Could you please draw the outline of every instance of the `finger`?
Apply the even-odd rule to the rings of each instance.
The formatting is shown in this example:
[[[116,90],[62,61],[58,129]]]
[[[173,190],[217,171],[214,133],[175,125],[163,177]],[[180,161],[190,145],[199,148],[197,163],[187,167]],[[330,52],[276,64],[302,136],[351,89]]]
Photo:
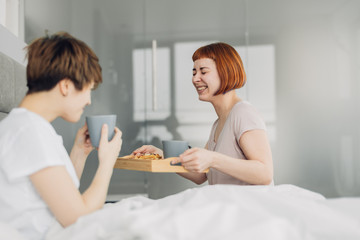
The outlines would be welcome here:
[[[201,172],[203,171],[199,165],[197,164],[185,163],[187,164],[183,164],[183,167],[190,172]]]
[[[184,152],[182,155],[186,155],[185,156],[193,153],[199,150],[197,149],[199,148],[190,148],[192,149],[188,149],[185,151]]]
[[[114,142],[120,142],[122,139],[122,131],[116,127],[114,129],[114,134],[112,138],[109,142],[113,143]]]
[[[194,157],[193,156],[192,154],[186,155],[184,154],[186,153],[182,154],[179,156],[181,162],[186,163],[192,161]]]
[[[89,147],[93,148],[93,146],[90,141],[88,141],[85,143],[85,147]]]
[[[154,148],[150,145],[144,145],[142,148],[142,152],[150,153],[154,151],[153,150]]]
[[[120,133],[122,136],[122,132],[118,127],[114,127],[115,134],[116,133]]]
[[[108,142],[108,128],[107,124],[104,124],[102,127],[101,135],[100,140],[100,144],[98,145],[100,145],[105,142]]]
[[[142,146],[141,147],[136,149],[136,150],[133,151],[134,154],[136,154],[140,153],[144,151],[145,146],[144,145]]]
[[[143,145],[143,146],[135,150],[134,153],[143,153],[152,152],[151,150],[151,146],[147,145]]]
[[[155,153],[162,154],[162,150],[152,145],[147,145],[146,152],[151,153]]]
[[[120,152],[122,145],[123,142],[121,138],[119,144],[120,149],[119,147],[119,152]]]
[[[87,130],[88,129],[86,123],[84,124],[86,125],[84,125],[79,129],[81,133],[85,133]]]
[[[174,157],[171,162],[172,164],[176,164],[181,162],[181,159],[178,157]]]
[[[114,138],[116,138],[121,139],[122,137],[122,131],[116,127],[114,129],[115,135],[114,133]]]

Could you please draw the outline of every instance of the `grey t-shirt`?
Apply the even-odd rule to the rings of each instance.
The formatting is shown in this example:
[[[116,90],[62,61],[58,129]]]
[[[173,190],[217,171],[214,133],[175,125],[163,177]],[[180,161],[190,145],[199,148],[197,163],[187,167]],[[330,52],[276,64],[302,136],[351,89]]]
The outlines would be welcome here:
[[[245,132],[256,129],[266,130],[265,124],[257,110],[248,102],[244,101],[240,101],[234,105],[228,116],[223,128],[216,142],[214,141],[215,137],[215,132],[218,124],[218,120],[215,121],[212,128],[208,142],[208,150],[215,151],[234,158],[241,159],[246,159],[246,158],[239,145],[240,138]],[[224,173],[215,169],[211,168],[207,175],[208,181],[210,185],[217,184],[228,184],[245,185],[249,185],[249,184]]]

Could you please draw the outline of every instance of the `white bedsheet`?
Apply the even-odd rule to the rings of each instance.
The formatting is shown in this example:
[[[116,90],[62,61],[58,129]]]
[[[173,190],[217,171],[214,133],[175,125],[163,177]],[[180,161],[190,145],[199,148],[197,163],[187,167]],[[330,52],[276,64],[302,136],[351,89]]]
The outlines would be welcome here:
[[[214,185],[191,189],[159,200],[153,200],[143,197],[132,197],[121,201],[115,204],[108,204],[102,209],[79,219],[76,223],[65,229],[54,227],[49,233],[47,239],[54,240],[72,239],[81,240],[99,239],[174,240],[209,239],[229,240],[234,239],[264,239],[305,240],[322,239],[326,240],[337,239],[343,240],[360,239],[360,198],[348,198],[327,200],[322,195],[291,185],[267,186],[250,186]]]

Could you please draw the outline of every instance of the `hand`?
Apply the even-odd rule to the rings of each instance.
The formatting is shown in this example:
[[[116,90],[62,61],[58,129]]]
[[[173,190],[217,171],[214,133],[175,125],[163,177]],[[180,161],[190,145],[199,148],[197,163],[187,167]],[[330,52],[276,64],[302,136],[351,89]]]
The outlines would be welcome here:
[[[111,141],[108,141],[108,127],[105,123],[102,127],[101,136],[99,144],[98,153],[98,157],[101,165],[102,164],[107,163],[111,165],[112,168],[116,160],[119,155],[121,149],[122,143],[122,133],[116,126],[114,130],[116,132],[115,133]]]
[[[143,145],[143,146],[135,150],[134,150],[132,154],[136,156],[142,154],[149,153],[158,154],[162,156],[163,156],[163,151],[160,149],[152,145]]]
[[[202,148],[194,148],[186,150],[183,154],[182,153],[179,157],[172,161],[173,164],[180,162],[181,162],[183,167],[189,171],[191,172],[195,172],[199,173],[202,172],[212,166],[214,160],[213,160],[216,153]]]
[[[88,128],[86,122],[85,125],[79,129],[76,135],[72,151],[76,152],[82,155],[86,158],[94,148],[93,147],[91,143],[88,131]]]

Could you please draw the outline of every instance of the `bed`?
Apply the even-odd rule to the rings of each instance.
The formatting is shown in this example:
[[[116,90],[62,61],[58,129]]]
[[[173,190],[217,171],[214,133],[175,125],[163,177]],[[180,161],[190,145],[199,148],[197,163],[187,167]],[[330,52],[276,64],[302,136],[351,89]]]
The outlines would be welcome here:
[[[107,204],[100,210],[80,218],[77,222],[65,229],[58,225],[53,226],[47,235],[47,239],[51,240],[112,239],[180,240],[203,239],[279,239],[304,240],[322,239],[326,240],[337,239],[360,239],[360,198],[347,198],[327,199],[319,194],[293,185],[261,186],[216,185],[191,189],[157,200],[152,200],[142,196],[131,197],[112,204]],[[0,52],[0,120],[4,118],[13,107],[17,106],[26,91],[25,68]],[[0,221],[0,239],[22,240],[27,238],[6,223]]]
[[[6,55],[0,52],[0,121],[10,112],[12,108],[16,107],[20,102],[23,97],[24,97],[27,90],[26,83],[26,78],[25,67]]]
[[[213,185],[186,190],[180,193],[157,200],[152,200],[141,196],[128,198],[114,204],[106,204],[103,209],[81,218],[74,224],[66,229],[56,226],[49,232],[47,239],[55,240],[66,239],[142,239],[153,240],[228,239],[265,239],[304,240],[322,239],[326,240],[353,239],[360,239],[360,198],[325,199],[322,195],[291,185],[263,186]]]
[[[53,240],[77,240],[106,239],[113,240],[117,239],[126,240],[162,240],[221,239],[248,239],[309,240],[319,239],[330,240],[345,240],[360,239],[360,198],[347,198],[327,199],[319,194],[293,185],[261,186],[210,185],[199,188],[190,189],[158,200],[154,200],[141,196],[130,197],[113,204],[107,204],[100,210],[82,217],[74,224],[64,229],[59,225],[53,226],[48,233],[46,239]],[[26,238],[4,223],[0,223],[0,239],[10,239],[21,240]]]

